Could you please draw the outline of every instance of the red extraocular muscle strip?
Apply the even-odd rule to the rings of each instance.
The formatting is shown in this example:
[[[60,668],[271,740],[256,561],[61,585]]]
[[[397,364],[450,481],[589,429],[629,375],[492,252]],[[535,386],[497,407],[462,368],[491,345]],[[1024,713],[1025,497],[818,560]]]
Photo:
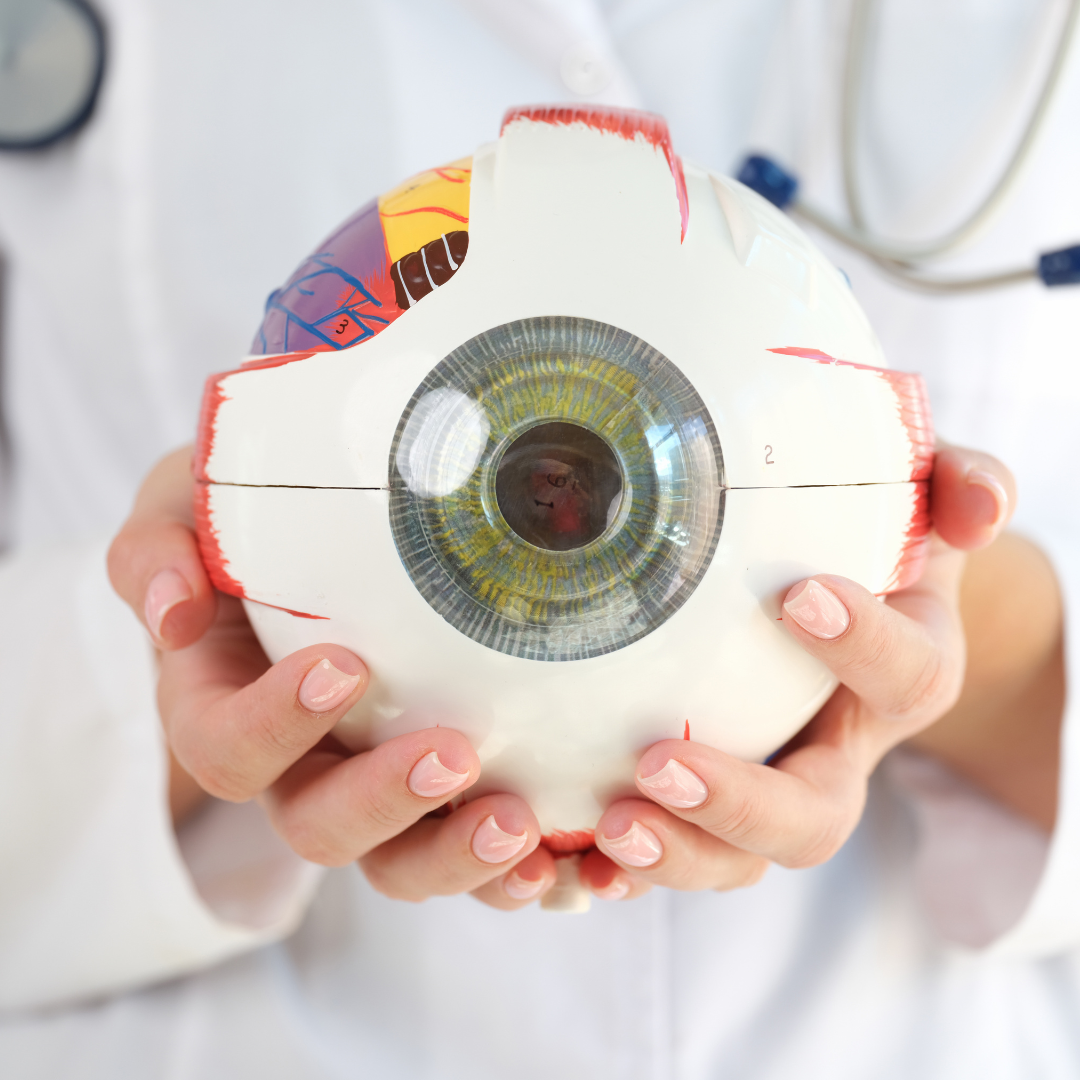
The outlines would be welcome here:
[[[567,855],[589,850],[595,846],[595,839],[593,830],[578,830],[570,832],[557,830],[541,838],[541,844],[554,855]]]
[[[245,596],[243,585],[228,572],[218,539],[217,530],[212,522],[209,505],[209,496],[210,484],[196,479],[193,503],[197,537],[203,563],[215,588],[221,592],[241,598]]]
[[[817,349],[797,347],[786,347],[767,350],[776,354],[802,357],[820,363],[846,366],[873,372],[890,384],[897,399],[900,417],[906,429],[911,446],[912,458],[909,479],[915,482],[915,503],[897,563],[882,594],[904,589],[918,580],[929,551],[929,534],[932,524],[929,511],[929,478],[933,470],[935,437],[925,382],[920,375],[849,362],[835,358]]]
[[[210,375],[206,382],[202,402],[192,468],[196,481],[207,481],[206,467],[213,450],[217,414],[223,402],[227,399],[221,388],[221,384],[224,379],[236,373],[273,368],[309,358],[317,354],[314,349],[255,358],[246,362],[239,368]]]
[[[905,535],[905,541],[893,571],[883,593],[890,593],[904,589],[917,582],[929,553],[930,539],[929,535],[932,523],[929,508],[929,480],[923,480],[915,483],[915,505]]]
[[[212,583],[218,591],[240,598],[249,599],[242,584],[233,577],[226,568],[226,563],[218,541],[217,530],[213,524],[209,506],[210,483],[197,480],[193,499],[197,538],[201,557]],[[321,616],[286,608],[256,600],[255,602],[287,613],[296,617],[317,620],[327,620],[328,616]]]
[[[641,135],[653,146],[662,151],[674,178],[681,222],[681,240],[685,240],[688,225],[689,209],[685,178],[681,160],[674,152],[666,122],[661,116],[636,110],[596,107],[578,107],[536,106],[512,108],[503,117],[501,132],[514,121],[524,119],[558,125],[581,123],[596,130],[614,133],[630,141]]]
[[[228,572],[211,514],[209,504],[210,483],[206,474],[206,466],[212,452],[217,414],[222,403],[227,399],[221,388],[222,381],[228,376],[236,373],[277,367],[314,356],[314,351],[303,351],[258,358],[246,363],[240,368],[210,376],[207,381],[201,409],[197,439],[192,465],[195,482],[193,505],[197,538],[202,559],[212,583],[218,591],[241,598],[246,598],[245,587]],[[311,619],[326,619],[326,617],[266,604],[297,617]]]
[[[816,349],[796,347],[786,347],[766,350],[775,354],[795,356],[813,360],[819,363],[850,367],[875,373],[889,384],[896,395],[901,419],[904,424],[911,444],[912,456],[910,480],[916,481],[928,479],[932,471],[934,458],[934,431],[925,383],[921,375],[860,364],[838,359]]]

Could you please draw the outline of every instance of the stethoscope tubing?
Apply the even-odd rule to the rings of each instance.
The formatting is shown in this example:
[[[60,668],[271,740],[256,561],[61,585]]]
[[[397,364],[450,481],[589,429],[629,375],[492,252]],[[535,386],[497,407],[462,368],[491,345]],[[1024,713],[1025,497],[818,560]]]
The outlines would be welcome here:
[[[958,294],[1009,286],[1037,279],[1049,286],[1080,283],[1080,245],[1040,255],[1037,264],[973,276],[938,276],[925,273],[919,265],[949,255],[974,239],[1006,202],[1031,155],[1058,91],[1080,20],[1080,0],[1070,0],[1051,62],[1020,139],[990,191],[962,222],[934,240],[906,244],[876,234],[868,224],[857,160],[858,135],[869,25],[877,0],[854,0],[848,36],[841,101],[841,153],[844,196],[849,222],[842,222],[800,197],[798,179],[767,157],[752,155],[745,160],[738,177],[773,203],[850,248],[870,258],[887,275],[901,285],[924,292]]]
[[[1021,136],[1000,175],[986,196],[964,221],[936,239],[915,244],[904,244],[887,240],[869,230],[857,161],[857,145],[869,23],[877,0],[854,0],[849,34],[842,95],[841,140],[843,186],[847,210],[852,223],[849,227],[829,220],[831,234],[859,248],[868,255],[903,265],[921,263],[950,254],[974,238],[1005,202],[1030,156],[1057,92],[1080,16],[1080,0],[1071,0],[1060,33],[1059,40],[1040,91]],[[825,228],[826,216],[817,211],[813,216],[818,227]],[[800,200],[796,200],[795,207],[801,210]]]

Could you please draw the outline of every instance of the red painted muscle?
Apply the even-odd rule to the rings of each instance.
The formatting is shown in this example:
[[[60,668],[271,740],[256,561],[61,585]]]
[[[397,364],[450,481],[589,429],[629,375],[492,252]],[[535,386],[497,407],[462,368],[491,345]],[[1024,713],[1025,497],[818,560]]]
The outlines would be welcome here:
[[[674,152],[666,122],[662,117],[643,111],[602,107],[570,106],[528,106],[512,108],[503,116],[500,134],[514,121],[521,119],[560,125],[582,123],[593,129],[617,134],[629,141],[634,141],[639,135],[663,153],[674,178],[681,223],[681,240],[685,240],[688,224],[689,209],[684,172],[681,160]]]

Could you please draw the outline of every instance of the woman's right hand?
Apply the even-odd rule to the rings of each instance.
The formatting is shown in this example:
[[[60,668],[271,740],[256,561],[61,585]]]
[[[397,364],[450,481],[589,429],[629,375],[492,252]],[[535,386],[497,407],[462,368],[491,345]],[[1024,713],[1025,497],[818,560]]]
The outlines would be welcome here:
[[[390,897],[419,901],[430,896],[472,892],[489,905],[508,910],[530,903],[555,883],[554,860],[539,844],[541,829],[524,801],[509,794],[489,794],[442,816],[428,816],[478,781],[481,763],[464,735],[443,727],[402,735],[364,753],[352,754],[333,738],[332,728],[365,693],[369,673],[360,658],[333,643],[305,647],[272,666],[259,644],[239,600],[214,592],[201,561],[194,532],[190,447],[165,457],[146,478],[131,515],[109,549],[109,572],[114,587],[145,624],[160,652],[159,709],[172,758],[171,802],[177,819],[208,795],[237,803],[258,797],[278,833],[302,858],[331,867],[357,860],[374,887]]]

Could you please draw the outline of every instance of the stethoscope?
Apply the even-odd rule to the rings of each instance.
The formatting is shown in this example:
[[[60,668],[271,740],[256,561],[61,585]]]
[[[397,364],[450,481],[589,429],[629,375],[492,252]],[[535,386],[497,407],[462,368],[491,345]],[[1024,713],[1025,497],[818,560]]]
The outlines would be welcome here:
[[[1041,254],[1036,265],[972,277],[941,277],[925,273],[924,265],[954,252],[977,235],[1006,201],[1031,153],[1059,85],[1069,48],[1080,17],[1080,0],[1071,0],[1046,77],[1021,137],[995,185],[963,222],[935,240],[914,244],[898,243],[875,233],[868,224],[858,168],[856,148],[869,28],[875,0],[853,0],[843,81],[841,137],[844,193],[850,223],[839,221],[800,197],[798,179],[772,159],[758,153],[745,159],[737,178],[780,208],[789,211],[849,247],[870,257],[889,275],[907,285],[933,292],[969,292],[1025,282],[1037,278],[1049,286],[1080,283],[1080,245]],[[49,146],[77,132],[92,115],[105,68],[106,40],[102,21],[87,0],[0,0],[0,150],[29,150]]]
[[[798,178],[771,158],[756,153],[744,159],[737,178],[781,209],[789,211],[850,248],[870,257],[880,268],[899,282],[925,291],[951,293],[975,291],[1022,283],[1038,278],[1047,286],[1080,284],[1080,245],[1041,254],[1036,265],[972,277],[941,277],[925,273],[924,265],[954,252],[977,235],[1006,201],[1031,153],[1059,85],[1069,49],[1080,15],[1080,0],[1071,0],[1046,77],[1024,130],[998,180],[981,203],[961,223],[937,239],[916,244],[905,244],[877,235],[868,224],[858,169],[856,150],[869,27],[876,0],[853,0],[842,89],[841,122],[841,152],[844,196],[850,224],[838,220],[799,197]]]
[[[34,150],[52,145],[75,133],[88,121],[94,109],[105,68],[106,40],[102,20],[86,0],[0,0],[0,150]]]

